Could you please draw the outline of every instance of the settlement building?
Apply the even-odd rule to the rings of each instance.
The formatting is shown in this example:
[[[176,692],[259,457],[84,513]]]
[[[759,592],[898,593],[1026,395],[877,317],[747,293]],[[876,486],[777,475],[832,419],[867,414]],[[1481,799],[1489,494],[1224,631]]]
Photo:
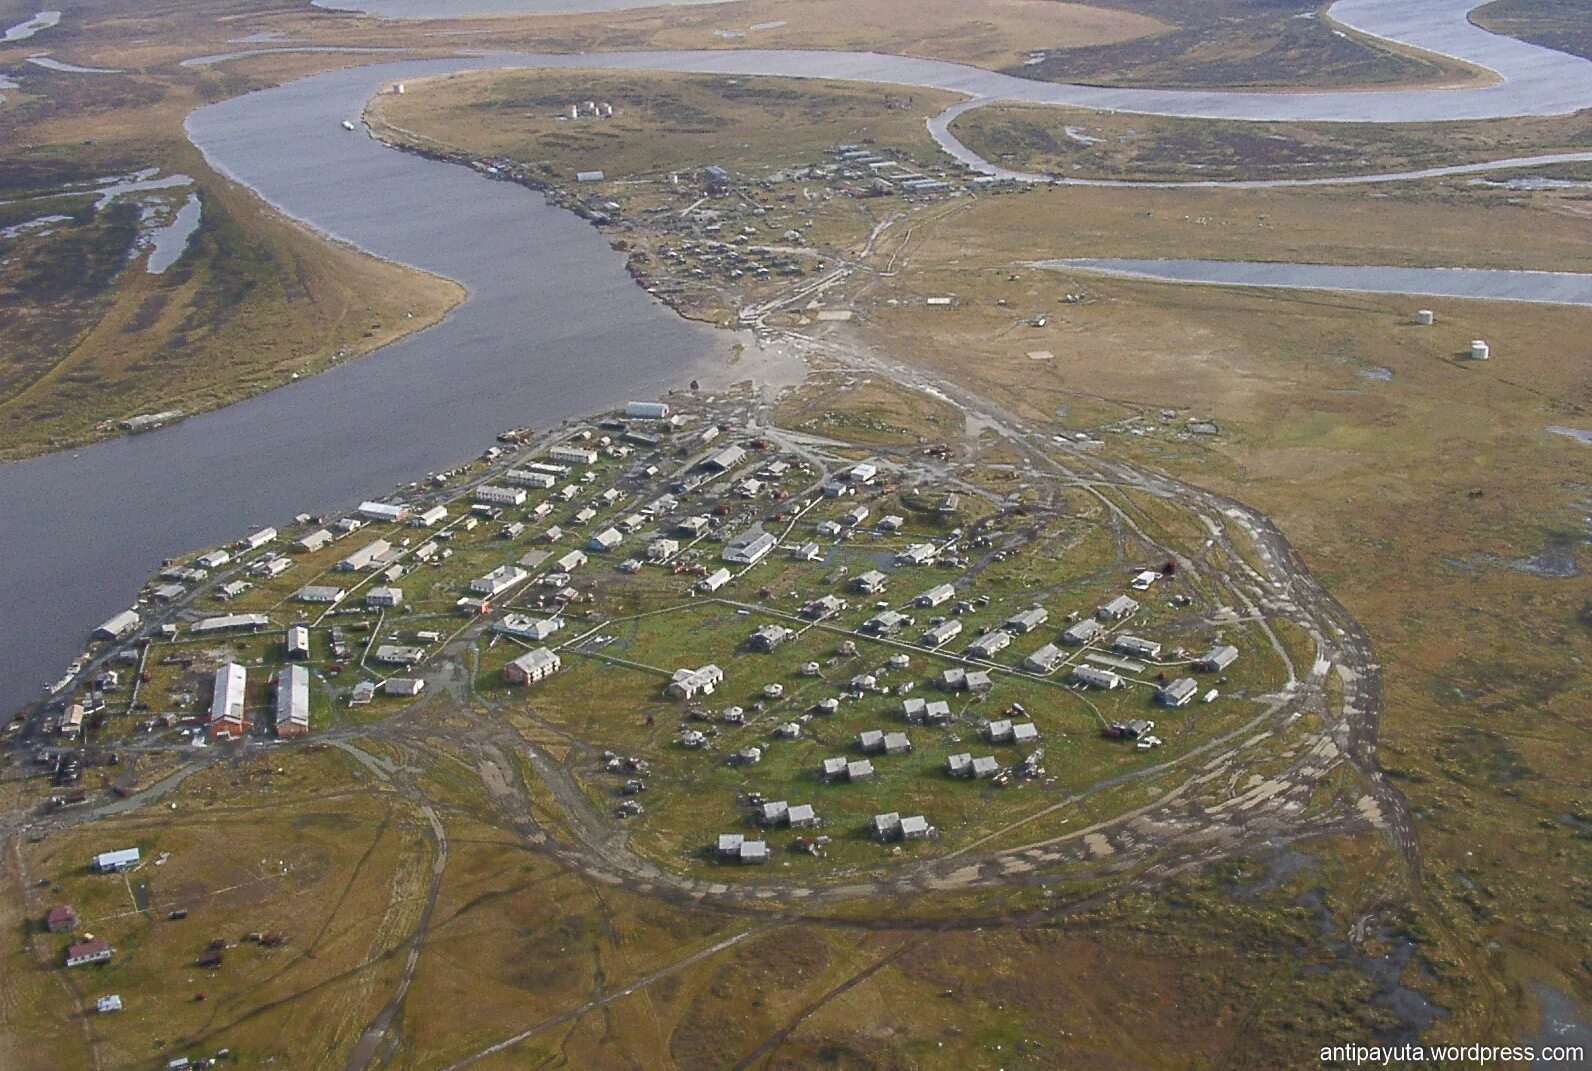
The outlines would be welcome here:
[[[504,668],[504,676],[510,683],[525,685],[542,680],[556,672],[561,666],[561,659],[556,653],[544,647],[532,650],[508,663]]]
[[[244,706],[247,677],[246,669],[238,664],[229,662],[217,669],[214,678],[214,692],[211,706],[209,728],[213,736],[242,737],[246,727]]]
[[[278,674],[276,689],[276,709],[275,732],[280,739],[306,736],[309,732],[309,699],[310,677],[309,670],[301,665],[293,664],[284,667]]]
[[[724,679],[723,671],[717,665],[708,664],[696,669],[683,668],[676,670],[665,692],[672,698],[689,700],[696,698],[700,694],[712,694],[716,688]]]

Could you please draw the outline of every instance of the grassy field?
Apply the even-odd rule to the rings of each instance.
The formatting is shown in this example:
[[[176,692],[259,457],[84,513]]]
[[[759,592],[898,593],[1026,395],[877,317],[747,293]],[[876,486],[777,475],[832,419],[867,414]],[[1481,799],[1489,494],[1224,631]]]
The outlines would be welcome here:
[[[1469,18],[1487,30],[1592,59],[1592,29],[1588,26],[1584,9],[1573,0],[1494,0],[1472,11]]]
[[[623,72],[488,72],[446,76],[407,84],[407,94],[378,96],[368,111],[380,134],[414,138],[421,144],[440,144],[477,156],[503,156],[530,164],[557,181],[569,182],[577,171],[601,170],[612,180],[652,177],[714,165],[739,173],[769,171],[820,159],[841,141],[892,145],[913,156],[930,159],[939,155],[922,122],[959,99],[958,95],[843,82]],[[568,106],[586,99],[612,103],[613,118],[564,119]],[[777,145],[766,137],[771,129],[781,132]]]
[[[1174,23],[1174,31],[1119,44],[1083,47],[1044,56],[1040,62],[1013,70],[1027,77],[1108,85],[1146,85],[1189,88],[1337,86],[1383,84],[1478,84],[1489,80],[1487,73],[1446,58],[1399,47],[1336,27],[1320,15],[1321,5],[1309,0],[1213,0],[1193,5],[1174,0],[1109,0],[1112,8]]]
[[[1142,116],[1031,105],[1000,104],[972,110],[955,119],[951,131],[975,152],[1005,167],[1072,178],[1152,180],[1295,179],[1411,170],[1537,154],[1585,151],[1592,145],[1592,115],[1585,113],[1557,117],[1466,123],[1419,124],[1251,123]]]

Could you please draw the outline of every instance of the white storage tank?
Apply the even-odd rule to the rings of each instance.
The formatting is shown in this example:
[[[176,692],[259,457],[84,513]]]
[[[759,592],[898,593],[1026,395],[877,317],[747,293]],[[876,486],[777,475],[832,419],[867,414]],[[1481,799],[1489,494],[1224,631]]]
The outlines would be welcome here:
[[[1418,325],[1429,326],[1433,324],[1435,320],[1434,311],[1424,309],[1416,312],[1415,317],[1415,321]]]

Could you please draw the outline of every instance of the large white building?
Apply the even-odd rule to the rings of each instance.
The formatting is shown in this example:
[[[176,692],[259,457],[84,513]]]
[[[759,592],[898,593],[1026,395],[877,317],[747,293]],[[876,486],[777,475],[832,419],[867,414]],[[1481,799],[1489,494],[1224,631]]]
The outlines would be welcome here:
[[[309,731],[309,701],[310,673],[304,665],[293,664],[284,667],[279,673],[276,686],[276,708],[275,731],[278,738],[285,738],[305,736]]]
[[[561,666],[561,659],[556,653],[547,648],[543,647],[532,650],[510,662],[504,668],[504,677],[513,684],[525,685],[542,680],[556,672]]]
[[[212,735],[235,737],[243,735],[245,728],[245,697],[247,681],[247,672],[243,666],[230,662],[217,668],[214,679],[214,691],[210,712],[210,730]]]

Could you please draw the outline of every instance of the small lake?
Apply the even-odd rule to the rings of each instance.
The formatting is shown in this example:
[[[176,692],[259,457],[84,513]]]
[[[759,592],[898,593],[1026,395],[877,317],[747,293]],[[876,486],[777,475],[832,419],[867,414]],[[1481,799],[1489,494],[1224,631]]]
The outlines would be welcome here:
[[[1115,276],[1179,283],[1359,292],[1592,306],[1592,274],[1488,269],[1387,267],[1183,259],[1073,258],[1038,262],[1042,268],[1092,271]]]

